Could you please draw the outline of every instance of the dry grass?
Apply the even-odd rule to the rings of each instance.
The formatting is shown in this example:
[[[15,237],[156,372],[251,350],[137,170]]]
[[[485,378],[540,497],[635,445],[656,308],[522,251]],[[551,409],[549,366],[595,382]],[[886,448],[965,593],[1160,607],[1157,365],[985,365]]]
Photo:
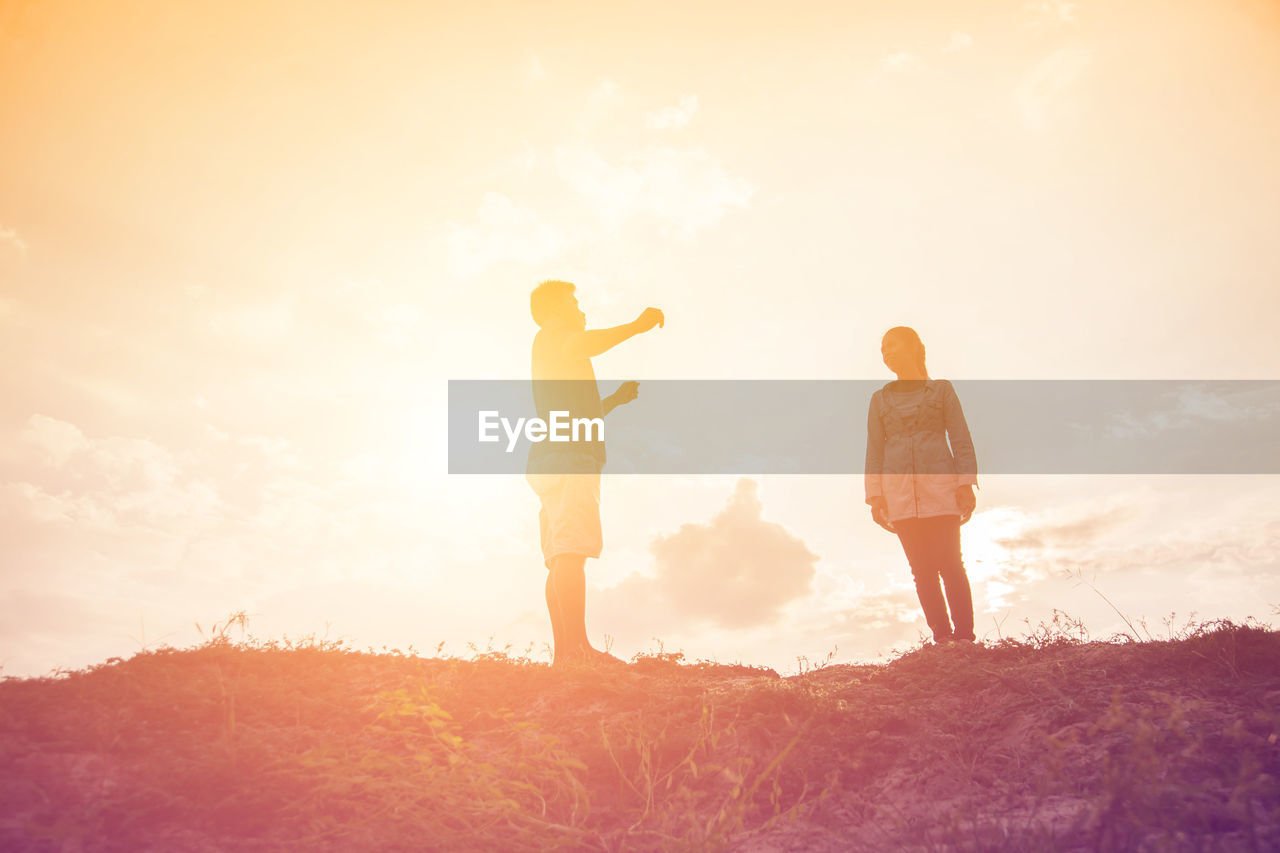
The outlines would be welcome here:
[[[1079,624],[1058,613],[1050,622],[986,649],[917,649],[881,666],[819,666],[787,679],[761,668],[684,663],[680,655],[660,652],[621,668],[564,673],[497,651],[462,659],[350,651],[338,643],[232,642],[225,624],[198,649],[151,651],[55,678],[0,682],[0,845],[4,850],[684,850],[1266,850],[1280,845],[1280,634],[1259,626],[1219,623],[1184,627],[1161,640],[1091,643]]]

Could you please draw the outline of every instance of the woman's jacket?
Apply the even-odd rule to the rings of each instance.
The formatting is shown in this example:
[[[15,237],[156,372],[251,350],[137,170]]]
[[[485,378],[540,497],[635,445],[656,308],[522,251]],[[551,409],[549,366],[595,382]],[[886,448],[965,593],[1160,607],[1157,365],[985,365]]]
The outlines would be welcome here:
[[[969,430],[954,388],[948,380],[925,380],[924,392],[918,406],[905,408],[894,404],[888,384],[873,394],[869,406],[865,477],[867,504],[877,497],[885,498],[889,520],[960,514],[954,493],[960,485],[977,485],[977,462]]]

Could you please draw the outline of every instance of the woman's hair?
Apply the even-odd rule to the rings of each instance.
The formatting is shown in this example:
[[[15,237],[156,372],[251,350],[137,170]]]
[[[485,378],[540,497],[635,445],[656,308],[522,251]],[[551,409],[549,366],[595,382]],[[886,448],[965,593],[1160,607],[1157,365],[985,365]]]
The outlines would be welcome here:
[[[925,347],[919,335],[913,328],[905,326],[895,326],[887,331],[882,338],[882,342],[892,336],[903,338],[913,350],[919,367],[922,373],[927,377],[928,373],[926,366],[926,352]]]

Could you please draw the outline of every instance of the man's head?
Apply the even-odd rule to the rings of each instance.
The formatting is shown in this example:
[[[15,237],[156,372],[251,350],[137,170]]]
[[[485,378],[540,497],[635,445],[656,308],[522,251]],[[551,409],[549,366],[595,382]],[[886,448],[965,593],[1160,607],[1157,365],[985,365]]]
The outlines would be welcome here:
[[[585,314],[580,310],[575,293],[575,284],[557,280],[548,280],[542,282],[532,291],[530,301],[532,317],[541,328],[565,328],[581,330],[586,328]]]

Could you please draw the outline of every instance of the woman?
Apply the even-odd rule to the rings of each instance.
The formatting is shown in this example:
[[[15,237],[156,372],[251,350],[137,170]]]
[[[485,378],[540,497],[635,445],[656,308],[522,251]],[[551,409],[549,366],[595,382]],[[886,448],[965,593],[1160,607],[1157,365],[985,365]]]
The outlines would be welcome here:
[[[950,381],[930,379],[926,370],[924,346],[915,330],[899,325],[883,335],[881,349],[884,363],[899,377],[874,393],[869,406],[865,476],[866,498],[876,522],[899,537],[912,571],[918,597],[936,643],[975,640],[972,594],[960,553],[960,526],[969,519],[975,507],[976,457],[960,403]]]

